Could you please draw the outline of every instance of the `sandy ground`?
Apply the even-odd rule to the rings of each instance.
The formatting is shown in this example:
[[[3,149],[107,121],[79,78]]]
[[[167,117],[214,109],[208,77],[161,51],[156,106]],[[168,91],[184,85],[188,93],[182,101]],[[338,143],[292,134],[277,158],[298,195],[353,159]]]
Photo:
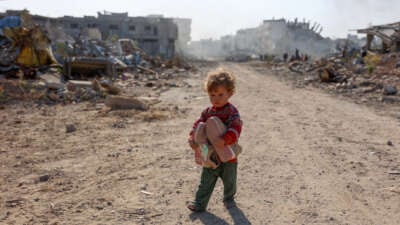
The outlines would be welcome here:
[[[244,151],[239,157],[237,207],[227,210],[222,205],[222,182],[218,182],[209,204],[207,213],[192,213],[185,208],[186,202],[192,200],[198,185],[201,169],[194,164],[193,154],[185,142],[192,123],[209,103],[200,86],[205,73],[200,73],[185,80],[191,86],[172,88],[161,95],[163,105],[150,112],[139,112],[132,110],[104,112],[100,106],[88,102],[64,106],[33,106],[29,104],[9,105],[0,111],[0,224],[213,224],[217,225],[234,224],[348,224],[353,225],[400,224],[400,174],[392,173],[400,170],[400,113],[394,116],[376,108],[360,105],[313,88],[295,88],[266,72],[257,71],[245,64],[222,64],[236,72],[238,79],[238,90],[231,100],[241,112],[244,125],[240,141]],[[67,124],[73,124],[77,131],[66,133]]]

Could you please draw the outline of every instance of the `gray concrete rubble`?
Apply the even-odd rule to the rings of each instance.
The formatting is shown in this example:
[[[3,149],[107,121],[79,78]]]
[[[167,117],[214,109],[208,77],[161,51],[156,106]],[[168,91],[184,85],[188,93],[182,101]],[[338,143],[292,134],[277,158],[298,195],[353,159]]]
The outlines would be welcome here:
[[[277,19],[265,20],[258,27],[239,30],[235,35],[223,37],[219,40],[202,40],[183,47],[190,39],[190,21],[173,19],[178,25],[173,25],[172,20],[161,16],[140,17],[130,17],[125,13],[99,13],[97,17],[73,18],[75,17],[49,18],[31,15],[26,11],[8,11],[4,16],[12,16],[10,25],[1,27],[0,42],[0,100],[4,102],[15,100],[26,100],[50,103],[71,103],[85,101],[106,102],[112,108],[122,108],[143,109],[147,108],[138,103],[138,97],[149,96],[154,97],[171,88],[189,85],[177,80],[181,76],[186,76],[193,68],[190,63],[174,55],[174,47],[172,43],[178,35],[185,41],[180,42],[180,51],[187,51],[197,54],[200,49],[200,57],[219,59],[237,62],[258,61],[278,71],[284,71],[301,79],[303,85],[319,85],[349,95],[365,95],[378,101],[397,102],[399,86],[400,64],[399,54],[386,52],[398,50],[398,23],[372,27],[357,31],[367,34],[367,38],[361,39],[350,35],[345,39],[332,40],[321,36],[322,25],[308,21]],[[368,50],[375,46],[371,39],[371,35],[380,37],[383,41],[379,52]],[[182,34],[177,34],[177,26],[186,26]],[[165,38],[172,42],[165,44]],[[129,35],[133,29],[135,34]],[[45,26],[44,20],[48,21]]]
[[[105,105],[111,108],[112,109],[131,109],[146,110],[148,109],[148,105],[143,101],[139,99],[134,97],[124,96],[107,96],[106,100],[105,101]]]
[[[191,42],[189,46],[189,54],[196,55],[205,58],[211,58],[226,59],[232,61],[247,61],[251,58],[262,58],[266,55],[282,55],[286,53],[290,56],[295,54],[296,48],[303,52],[315,57],[320,57],[325,55],[335,48],[335,42],[331,39],[322,37],[320,34],[322,26],[316,23],[313,26],[310,21],[300,21],[296,19],[293,21],[282,19],[263,20],[260,26],[238,30],[235,35],[230,35],[224,36],[217,40],[206,39],[198,41]]]
[[[357,101],[380,102],[387,104],[396,104],[400,103],[400,96],[398,92],[400,85],[400,70],[397,66],[400,56],[398,53],[394,53],[380,54],[372,51],[368,51],[362,58],[361,53],[351,56],[339,54],[334,56],[326,57],[315,60],[296,60],[289,62],[280,61],[276,62],[273,60],[267,61],[264,65],[270,68],[278,74],[289,78],[295,81],[296,86],[302,87],[309,85],[328,90],[333,93],[348,96],[357,99]]]
[[[134,92],[130,88],[146,89],[159,93],[173,87],[177,87],[181,84],[171,83],[167,81],[188,73],[194,68],[182,59],[174,55],[174,41],[177,36],[177,28],[171,19],[160,17],[128,17],[127,14],[99,13],[98,18],[74,18],[70,17],[56,18],[47,18],[30,14],[27,10],[21,11],[8,11],[3,16],[0,12],[0,18],[5,18],[0,35],[0,103],[24,100],[50,104],[89,101],[103,102],[110,95],[116,96],[120,95],[127,99],[144,95],[149,91]],[[77,24],[77,29],[89,23],[94,26],[78,34],[72,24]],[[111,35],[110,25],[118,25],[118,36]],[[126,99],[120,108],[136,108],[145,109],[145,106],[137,107],[125,106]],[[135,35],[129,35],[129,29],[138,29]],[[158,43],[160,46],[150,45],[145,41],[151,39],[151,43]],[[150,31],[146,31],[148,25]]]
[[[134,40],[140,48],[153,57],[158,55],[165,59],[172,59],[175,55],[176,49],[181,52],[185,49],[187,44],[190,40],[190,31],[191,19],[179,18],[168,18],[158,15],[132,17],[125,13],[116,13],[104,11],[105,12],[98,12],[96,16],[90,16],[78,17],[66,16],[55,18],[47,17],[39,15],[30,15],[31,22],[47,28],[47,29],[52,40],[71,41],[85,37],[89,37],[89,39],[103,40],[130,39]],[[8,10],[4,13],[0,13],[0,16],[19,16],[23,13],[30,13],[26,10]]]
[[[367,41],[365,47],[366,50],[374,50],[382,52],[396,52],[400,50],[400,22],[395,22],[397,23],[392,23],[388,24],[373,26],[363,29],[358,29],[357,32],[359,33],[366,34]],[[374,38],[376,37],[381,40],[381,44]]]

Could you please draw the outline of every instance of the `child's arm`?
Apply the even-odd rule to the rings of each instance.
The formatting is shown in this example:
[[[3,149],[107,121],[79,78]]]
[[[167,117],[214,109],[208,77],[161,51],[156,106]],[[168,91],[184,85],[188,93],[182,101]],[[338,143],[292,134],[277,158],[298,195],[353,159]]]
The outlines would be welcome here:
[[[242,128],[242,121],[241,121],[239,113],[236,108],[232,108],[231,114],[230,115],[227,121],[228,121],[227,126],[228,124],[227,131],[222,137],[223,140],[225,145],[231,145],[238,141]]]
[[[189,136],[188,141],[189,144],[192,149],[194,149],[199,146],[194,142],[193,136]]]
[[[200,122],[205,122],[206,120],[206,113],[207,109],[205,109],[201,114],[199,118],[197,119],[193,125],[191,130],[189,134],[189,138],[188,141],[190,145],[191,146],[193,145],[190,143],[194,143],[194,139],[193,135],[196,128]]]
[[[200,147],[196,142],[195,144],[194,136],[194,132],[197,127],[201,122],[205,121],[206,116],[205,115],[205,111],[203,111],[199,119],[195,122],[189,135],[188,142],[190,146],[194,151],[195,155],[195,160],[196,164],[201,165],[203,165],[203,160],[201,154]]]

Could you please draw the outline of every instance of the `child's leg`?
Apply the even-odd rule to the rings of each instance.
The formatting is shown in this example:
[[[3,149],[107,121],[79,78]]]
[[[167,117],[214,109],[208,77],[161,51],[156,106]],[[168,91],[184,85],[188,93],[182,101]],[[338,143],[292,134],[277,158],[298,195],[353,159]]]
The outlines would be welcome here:
[[[223,182],[224,188],[224,192],[223,201],[230,201],[234,200],[234,195],[236,194],[236,190],[237,184],[236,186],[237,176],[237,163],[225,163],[221,164],[222,168],[222,172],[220,175]]]
[[[196,163],[205,166],[203,167],[207,167],[215,169],[217,166],[214,162],[210,160],[210,157],[213,151],[213,149],[208,146],[208,142],[206,134],[206,124],[202,122],[197,125],[197,126],[194,133],[194,139],[195,143],[199,145],[199,147],[195,149],[195,159]],[[208,150],[207,154],[206,156],[202,156],[201,152],[204,144]]]
[[[195,160],[196,164],[201,165],[203,164],[202,159],[201,152],[201,148],[200,143],[203,143],[205,139],[206,142],[205,129],[205,123],[201,123],[203,122],[199,123],[195,129],[193,136],[194,141],[197,146],[194,148],[193,149],[195,153]]]
[[[215,162],[211,160],[211,156],[214,151],[212,148],[208,148],[209,150],[207,155],[205,161],[203,161],[203,166],[207,168],[209,168],[216,169],[218,166]]]
[[[222,136],[226,131],[226,127],[218,117],[210,117],[206,122],[206,134],[208,139],[213,145],[217,139],[222,137]],[[222,162],[226,162],[234,158],[235,158],[235,154],[231,146],[224,146],[224,148],[220,149],[214,147],[218,155]]]
[[[200,122],[196,127],[193,134],[194,141],[199,144],[206,143],[207,143],[207,138],[205,128],[205,124],[206,123]]]
[[[197,191],[194,203],[197,209],[197,210],[201,211],[206,210],[208,203],[215,186],[216,182],[218,178],[217,171],[214,170],[209,168],[203,168],[201,176],[201,179],[200,184]]]

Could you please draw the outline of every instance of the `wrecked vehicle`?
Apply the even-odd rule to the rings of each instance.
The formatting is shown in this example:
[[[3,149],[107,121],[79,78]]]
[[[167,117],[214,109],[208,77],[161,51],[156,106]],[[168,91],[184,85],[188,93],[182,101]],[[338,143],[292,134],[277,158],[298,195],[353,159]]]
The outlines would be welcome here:
[[[90,77],[104,76],[115,77],[116,75],[116,64],[109,59],[104,57],[69,57],[64,61],[63,72],[65,80],[75,79],[84,80]]]
[[[12,41],[13,48],[19,48],[19,54],[16,59],[16,63],[25,67],[41,66],[50,65],[59,65],[55,58],[52,52],[50,44],[51,42],[44,31],[39,26],[35,26],[32,28],[19,27],[13,28],[7,28],[3,29],[4,34],[8,39]]]
[[[59,65],[52,52],[51,47],[51,42],[46,31],[37,25],[27,28],[29,27],[17,26],[21,24],[21,20],[16,17],[6,17],[1,20],[0,24],[2,37],[1,42],[1,50],[0,54],[1,60],[1,71],[8,77],[16,77],[35,78],[39,69],[51,66],[59,66]],[[7,18],[11,19],[6,20]]]

